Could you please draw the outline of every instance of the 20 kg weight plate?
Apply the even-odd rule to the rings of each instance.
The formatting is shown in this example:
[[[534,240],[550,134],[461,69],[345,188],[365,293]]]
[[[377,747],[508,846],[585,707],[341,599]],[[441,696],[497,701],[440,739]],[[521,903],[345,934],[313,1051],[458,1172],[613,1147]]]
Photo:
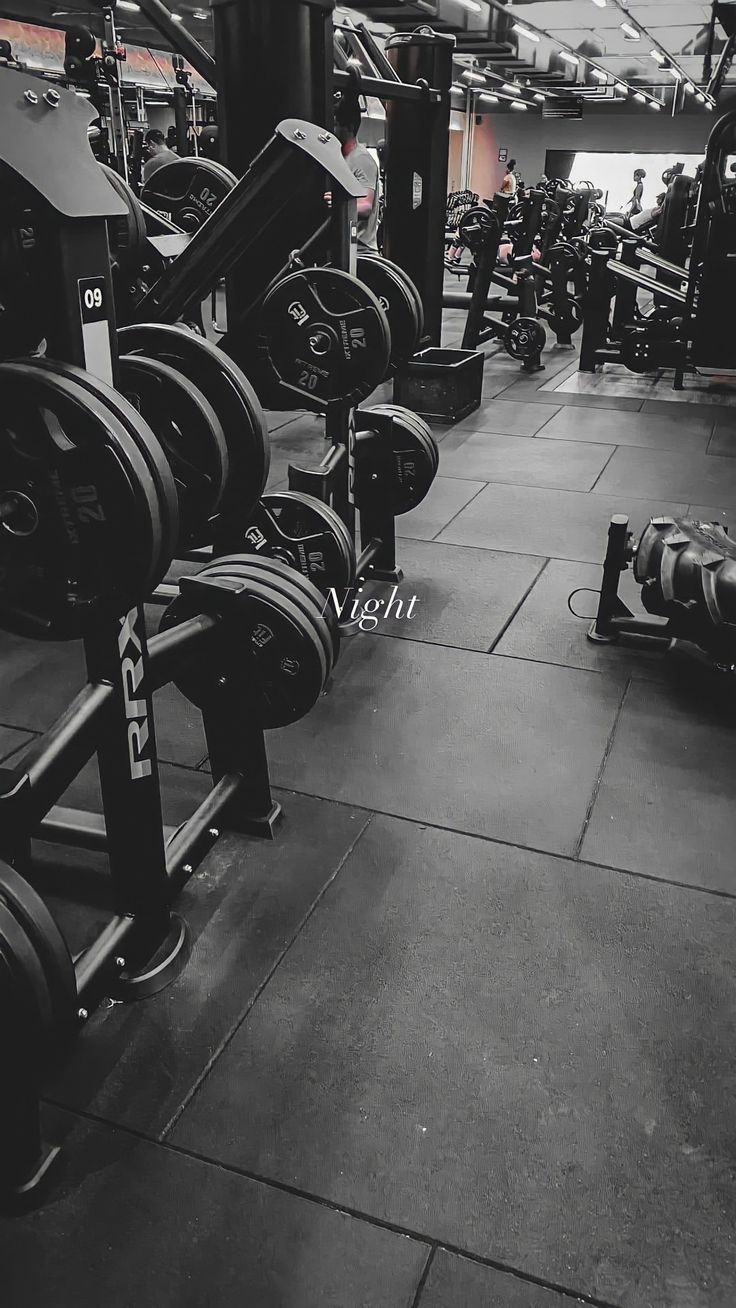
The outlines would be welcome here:
[[[270,464],[270,451],[266,421],[256,393],[242,370],[214,344],[179,325],[159,324],[140,324],[121,329],[118,333],[120,354],[145,354],[177,368],[206,396],[219,418],[227,444],[229,472],[219,511],[223,518],[234,517],[238,522],[253,507],[265,488]]]
[[[143,185],[140,198],[146,205],[160,213],[185,231],[190,232],[198,230],[236,184],[237,178],[222,165],[203,157],[173,160],[157,169]]]
[[[33,365],[70,379],[101,400],[129,432],[153,480],[156,495],[145,494],[153,522],[159,523],[161,539],[159,555],[152,559],[152,566],[147,589],[151,589],[161,580],[175,554],[179,540],[179,503],[176,487],[169,462],[157,440],[151,440],[151,432],[139,413],[123,395],[84,369],[44,358],[33,360]],[[147,479],[140,479],[140,491],[142,495],[148,486]]]
[[[391,335],[387,317],[376,296],[361,282],[342,271],[329,268],[308,268],[292,273],[273,286],[262,304],[261,325],[265,341],[265,353],[276,379],[291,390],[322,405],[337,401],[353,404],[368,396],[386,376],[391,356]]]
[[[207,399],[182,373],[159,360],[136,355],[120,357],[121,388],[150,426],[169,460],[179,496],[181,543],[191,547],[204,543],[209,538],[208,525],[220,504],[228,474],[228,450],[224,434],[217,415]]]
[[[358,255],[356,275],[377,297],[387,316],[391,335],[390,371],[395,372],[415,354],[419,344],[421,324],[417,313],[416,302],[408,288],[405,279],[394,265],[376,255]]]
[[[436,476],[438,465],[437,445],[428,429],[420,430],[412,420],[416,415],[407,416],[400,408],[398,413],[390,412],[393,419],[393,444],[390,461],[391,481],[387,487],[381,482],[383,462],[379,443],[382,438],[367,425],[356,433],[356,460],[355,493],[356,504],[359,509],[373,493],[387,498],[393,513],[399,516],[418,506],[426,496]],[[370,410],[363,410],[358,416],[358,423],[370,424]],[[375,406],[378,413],[398,406]]]
[[[243,533],[245,551],[279,560],[307,578],[326,595],[331,588],[342,590],[351,586],[355,576],[355,556],[353,544],[346,527],[333,509],[316,498],[300,492],[285,491],[266,494],[261,501],[263,512],[256,511],[253,521],[246,523]]]
[[[0,363],[3,404],[0,414],[0,492],[6,510],[0,531],[0,626],[24,636],[51,639],[75,639],[94,629],[102,621],[118,617],[146,594],[162,553],[161,523],[153,519],[159,493],[137,445],[109,408],[68,377],[57,376],[28,362]]]
[[[508,333],[504,341],[505,350],[513,359],[526,360],[540,353],[546,344],[546,333],[542,325],[535,319],[528,317],[521,316],[514,319],[510,325]]]

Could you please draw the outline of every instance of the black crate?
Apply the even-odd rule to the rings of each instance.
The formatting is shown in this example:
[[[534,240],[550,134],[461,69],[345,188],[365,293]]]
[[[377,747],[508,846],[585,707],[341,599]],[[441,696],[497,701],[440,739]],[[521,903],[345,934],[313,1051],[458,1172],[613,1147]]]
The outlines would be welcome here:
[[[481,401],[484,359],[484,354],[478,351],[432,347],[418,353],[394,379],[394,398],[397,404],[403,405],[428,420],[436,423],[451,424],[459,421],[480,407]]]

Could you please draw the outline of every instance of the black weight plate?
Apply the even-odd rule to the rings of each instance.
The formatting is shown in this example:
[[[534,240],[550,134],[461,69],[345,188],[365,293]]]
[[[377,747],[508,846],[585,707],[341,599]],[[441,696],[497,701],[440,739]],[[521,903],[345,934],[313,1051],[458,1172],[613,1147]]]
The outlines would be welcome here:
[[[140,355],[121,356],[119,360],[121,387],[152,429],[169,461],[179,496],[181,541],[189,546],[205,543],[209,538],[208,524],[220,505],[228,474],[228,449],[223,430],[215,410],[203,394],[182,372],[159,360]]]
[[[373,406],[368,410],[363,409],[363,413],[368,412],[386,413],[398,421],[402,421],[411,426],[417,433],[420,439],[424,436],[428,440],[436,472],[439,467],[439,447],[426,421],[417,414],[401,406],[388,403]]]
[[[292,569],[273,560],[263,560],[254,557],[246,559],[242,555],[239,559],[219,560],[206,568],[207,575],[265,582],[297,606],[314,628],[325,656],[325,683],[332,671],[334,660],[334,649],[328,624],[322,614],[326,601],[319,595],[319,603],[316,607],[313,597],[306,595],[300,583],[305,580]],[[272,566],[262,567],[263,562]]]
[[[136,196],[129,184],[113,168],[101,163],[100,167],[118,196],[126,204],[128,212],[125,216],[107,219],[108,237],[111,256],[123,271],[136,270],[142,261],[147,235],[144,215]]]
[[[30,884],[16,871],[5,863],[0,862],[0,901],[4,901],[30,940],[44,971],[51,1002],[51,1015],[55,1030],[59,1031],[70,1025],[77,1013],[77,990],[74,967],[68,948],[55,920],[44,901]]]
[[[103,382],[81,369],[43,358],[27,360],[27,366],[49,375],[47,384],[63,395],[82,400],[106,423],[110,439],[115,443],[118,456],[126,469],[151,546],[150,563],[141,594],[146,595],[161,579],[171,562],[171,556],[164,552],[164,520],[166,516],[159,493],[159,483],[152,469],[147,447],[155,448],[157,443],[153,434],[140,416],[133,411],[130,425],[119,418],[117,411],[122,398]],[[173,481],[169,472],[169,491]],[[112,406],[108,402],[108,396],[112,397]],[[164,455],[158,447],[161,461]]]
[[[379,256],[368,256],[358,255],[356,275],[377,297],[387,316],[391,335],[391,349],[390,368],[395,372],[415,354],[419,342],[419,323],[417,317],[415,301],[408,291],[404,279],[395,272],[394,268]]]
[[[230,565],[235,565],[243,575],[253,575],[256,581],[265,571],[274,584],[286,577],[298,595],[307,615],[314,618],[316,627],[323,642],[330,672],[339,657],[340,635],[336,613],[320,591],[304,576],[279,560],[257,555],[232,554],[220,556],[205,568],[208,573],[226,571]]]
[[[103,403],[66,376],[57,376],[27,362],[0,363],[3,406],[0,415],[0,486],[5,496],[18,497],[18,522],[6,521],[0,531],[0,625],[21,635],[49,639],[75,639],[128,609],[146,593],[154,561],[161,556],[161,525],[151,519],[151,505],[158,501],[157,489],[130,434]]]
[[[97,396],[128,430],[152,476],[158,495],[149,502],[153,520],[161,524],[161,547],[160,556],[153,566],[146,593],[154,588],[165,574],[176,552],[179,540],[179,511],[176,487],[169,463],[160,444],[138,411],[117,391],[82,368],[42,358],[33,360],[33,365],[70,378],[92,394]]]
[[[355,577],[355,552],[349,532],[335,510],[314,497],[298,491],[277,491],[264,495],[262,502],[276,520],[281,531],[296,544],[271,553],[271,557],[279,557],[307,577],[321,592],[326,593],[332,588],[339,590],[351,587]],[[254,547],[254,552],[259,555],[262,551]],[[313,548],[309,548],[310,538],[313,542]],[[249,539],[247,526],[244,535]]]
[[[546,344],[546,334],[543,327],[535,318],[521,316],[514,319],[504,340],[504,347],[507,353],[514,359],[525,360],[540,352]]]
[[[395,420],[393,425],[392,484],[387,490],[389,504],[393,513],[399,515],[408,512],[422,502],[431,487],[436,474],[436,467],[432,445],[432,437],[428,439],[425,433],[418,433],[408,424]],[[380,475],[380,465],[375,456],[377,436],[366,427],[357,437],[355,492],[357,508],[370,497],[373,473]]]
[[[116,410],[123,398],[104,383],[84,370],[39,358],[26,361],[27,365],[50,375],[48,384],[63,395],[82,400],[106,423],[109,438],[115,445],[117,454],[126,470],[150,544],[149,568],[140,595],[146,595],[161,579],[170,565],[171,556],[164,551],[164,521],[167,515],[162,508],[158,479],[152,471],[152,461],[147,450],[156,448],[157,442],[142,418],[132,410],[133,419],[130,424],[120,419]],[[174,480],[169,473],[167,484],[170,492]],[[173,520],[178,524],[178,502]],[[160,461],[164,460],[163,452],[158,446]],[[112,396],[112,406],[107,401],[108,394]]]
[[[0,902],[0,952],[7,961],[28,1016],[36,1028],[40,1044],[48,1039],[54,1031],[54,1017],[52,1000],[43,966],[31,939],[16,915],[9,906]]]
[[[117,334],[121,354],[147,354],[175,367],[192,380],[212,404],[221,422],[228,448],[230,471],[220,510],[223,515],[247,513],[261,496],[267,482],[270,465],[270,450],[266,420],[256,393],[242,370],[214,344],[179,325],[161,324],[140,324],[121,329]]]
[[[364,284],[343,271],[330,268],[307,268],[290,274],[274,285],[264,299],[261,314],[261,327],[265,341],[266,356],[278,381],[291,390],[320,404],[339,401],[353,405],[368,396],[387,375],[391,353],[390,329],[386,315],[377,298]]]
[[[262,701],[262,727],[269,729],[289,725],[303,717],[316,702],[324,689],[325,654],[316,632],[300,610],[272,588],[249,580],[242,598],[253,620],[252,637],[254,671]],[[220,671],[215,660],[203,659],[198,666],[187,668],[175,682],[187,699],[201,707],[218,695]],[[163,614],[159,630],[166,630],[193,615],[198,610],[183,596],[171,603]],[[244,658],[244,666],[250,674],[251,662]]]
[[[364,252],[360,257],[375,257],[380,258],[382,262],[393,270],[403,281],[415,305],[417,325],[417,348],[424,331],[424,312],[422,299],[419,290],[408,273],[397,264],[387,259],[382,255],[373,255]]]
[[[166,217],[186,232],[196,231],[206,221],[229,192],[234,188],[237,179],[223,166],[203,157],[174,160],[161,166],[144,184],[141,190],[141,201]]]

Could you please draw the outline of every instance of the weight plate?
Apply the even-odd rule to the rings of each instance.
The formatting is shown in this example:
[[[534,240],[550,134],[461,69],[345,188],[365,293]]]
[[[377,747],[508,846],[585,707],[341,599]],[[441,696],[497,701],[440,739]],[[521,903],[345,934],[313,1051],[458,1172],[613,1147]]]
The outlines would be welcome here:
[[[55,920],[44,901],[30,884],[17,871],[0,861],[0,899],[18,921],[30,941],[43,968],[50,998],[52,1023],[57,1032],[69,1027],[77,1012],[77,989],[74,968],[68,948]]]
[[[344,272],[329,268],[307,268],[290,274],[273,286],[263,301],[261,320],[267,358],[277,380],[290,389],[322,405],[338,401],[353,405],[368,396],[386,376],[391,356],[391,338],[387,317],[376,296],[361,282]]]
[[[162,529],[151,513],[159,498],[151,474],[129,433],[99,398],[90,394],[68,376],[58,376],[29,362],[0,363],[3,403],[0,419],[0,487],[3,499],[16,503],[15,515],[6,517],[0,530],[0,626],[21,635],[50,639],[75,639],[94,629],[100,621],[120,617],[146,594],[162,549]]]
[[[302,518],[305,506],[316,511],[318,516],[312,523],[316,527],[318,522],[324,522],[329,530],[333,531],[341,549],[343,568],[339,575],[341,579],[347,577],[348,581],[344,583],[349,589],[354,584],[357,563],[354,541],[347,527],[337,512],[333,508],[322,501],[303,492],[289,490],[269,493],[269,499],[276,497],[282,513],[285,505],[294,505],[293,510],[287,510],[286,521],[291,532],[299,532],[299,522]],[[318,584],[313,577],[314,584]],[[323,590],[323,586],[318,587]]]
[[[459,239],[472,251],[476,252],[497,235],[500,236],[498,219],[494,211],[484,206],[476,206],[467,211],[461,219],[458,228]]]
[[[268,586],[265,578],[260,583],[249,580],[241,598],[252,621],[251,643],[254,660],[244,659],[244,671],[249,675],[253,668],[262,702],[262,726],[267,729],[285,726],[301,719],[317,701],[324,688],[326,660],[322,645],[314,627],[299,609],[276,590]],[[220,691],[220,668],[211,656],[187,668],[175,682],[187,699],[204,708]],[[163,614],[160,629],[166,630],[198,612],[185,595],[171,603]]]
[[[546,343],[546,334],[542,325],[534,318],[520,316],[513,320],[504,341],[505,350],[513,359],[526,360],[541,352]]]
[[[209,576],[229,576],[238,579],[251,579],[258,582],[267,578],[268,584],[300,608],[304,615],[313,625],[325,653],[325,681],[332,672],[335,654],[330,628],[322,610],[328,608],[323,596],[304,578],[292,569],[276,560],[264,559],[258,557],[230,556],[230,560],[223,558],[206,567]],[[310,587],[310,594],[303,589],[303,584]]]
[[[266,420],[256,393],[242,370],[222,351],[209,341],[178,325],[160,324],[142,324],[123,328],[117,333],[121,354],[143,354],[160,359],[176,368],[192,381],[208,399],[220,419],[228,449],[230,471],[220,509],[223,518],[233,514],[238,519],[252,508],[266,487],[270,464],[270,450]]]
[[[33,1023],[38,1040],[38,1051],[54,1032],[52,1000],[43,966],[31,939],[10,907],[0,902],[0,952],[9,964],[15,985],[29,1021]]]
[[[420,439],[427,438],[432,455],[436,473],[439,468],[439,446],[432,434],[431,429],[425,420],[410,410],[394,404],[388,403],[371,406],[370,410],[363,410],[363,412],[372,412],[385,413],[397,420],[402,421],[411,426]]]
[[[184,374],[159,360],[140,355],[123,356],[119,359],[121,387],[152,429],[169,461],[179,496],[181,543],[190,546],[202,545],[211,537],[209,522],[220,505],[228,474],[228,449],[223,430],[215,410],[203,394]]]
[[[42,358],[33,360],[34,366],[68,377],[102,400],[129,432],[153,479],[157,495],[149,501],[153,521],[161,524],[161,552],[153,565],[146,593],[154,588],[165,574],[176,552],[179,540],[179,510],[177,490],[169,463],[159,442],[155,439],[139,413],[124,396],[82,368]]]
[[[419,291],[409,274],[397,264],[387,259],[382,255],[374,255],[364,251],[359,257],[365,258],[372,257],[380,258],[382,262],[393,270],[404,282],[415,305],[417,320],[417,343],[421,340],[424,330],[424,312],[422,299]]]
[[[123,200],[127,207],[127,214],[121,217],[107,218],[108,240],[112,259],[124,272],[137,269],[142,261],[147,235],[144,215],[136,196],[131,187],[115,169],[101,163],[99,165],[119,198]]]
[[[173,160],[157,169],[141,188],[141,201],[166,217],[186,232],[197,231],[236,184],[237,179],[222,165],[201,157]]]
[[[264,520],[264,515],[258,514],[255,521],[244,525],[243,536],[243,551],[278,559],[306,577],[325,594],[332,588],[342,590],[351,586],[355,575],[355,557],[349,533],[333,509],[314,497],[298,492],[272,492],[264,496],[261,503],[271,521]]]
[[[553,316],[549,318],[549,325],[556,334],[564,333],[572,335],[582,326],[583,316],[579,303],[570,295],[562,307],[562,313],[555,313],[554,299],[551,303]]]
[[[358,255],[356,275],[377,297],[387,316],[391,337],[390,369],[394,373],[415,354],[419,344],[419,325],[415,301],[409,292],[403,278],[396,273],[393,266],[377,255],[369,256]]]
[[[412,425],[394,415],[392,462],[392,481],[389,487],[380,487],[381,471],[381,460],[378,456],[378,436],[368,427],[357,433],[355,491],[356,504],[359,509],[376,490],[377,484],[381,495],[387,494],[392,513],[398,515],[408,512],[422,502],[434,481],[437,469],[432,437],[416,430]]]

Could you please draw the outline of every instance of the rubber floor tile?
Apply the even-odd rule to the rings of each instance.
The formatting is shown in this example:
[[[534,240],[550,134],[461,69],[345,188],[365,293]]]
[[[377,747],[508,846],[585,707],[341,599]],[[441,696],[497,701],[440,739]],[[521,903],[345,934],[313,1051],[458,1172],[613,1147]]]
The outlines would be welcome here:
[[[181,1119],[172,1138],[184,1147],[289,1185],[559,1286],[623,1307],[729,1304],[736,1295],[736,1200],[731,1171],[735,1130],[728,1109],[736,1068],[736,980],[732,963],[736,905],[695,891],[628,878],[612,872],[385,818],[376,818],[255,1008]]]
[[[179,977],[160,994],[139,1004],[101,1004],[85,1025],[61,1071],[47,1089],[50,1099],[155,1137],[174,1117],[250,1004],[365,825],[366,814],[295,795],[280,796],[284,813],[273,842],[225,832],[207,855],[174,906],[188,924],[193,953]],[[82,907],[75,886],[87,892],[86,904],[102,886],[98,861],[66,850],[67,858],[54,864],[56,850],[45,850],[35,879],[40,888],[57,892],[50,899],[62,928],[77,951],[89,944],[93,927],[98,930],[108,915]],[[165,819],[174,826],[185,820],[211,788],[209,775],[164,767],[162,780]],[[66,803],[99,809],[93,775],[89,769],[65,798]]]
[[[442,542],[602,564],[606,549],[608,526],[612,515],[623,513],[630,517],[632,530],[641,531],[650,517],[684,512],[687,502],[643,501],[626,498],[520,486],[488,485],[437,538]]]
[[[0,1239],[3,1274],[3,1303],[8,1308],[53,1304],[55,1308],[185,1308],[244,1308],[348,1308],[405,1308],[410,1303],[428,1255],[426,1246],[324,1207],[122,1133],[63,1116],[57,1125],[66,1133],[65,1150],[44,1206],[34,1213],[4,1224]]]
[[[736,713],[726,685],[700,667],[683,661],[679,671],[673,666],[668,681],[655,685],[632,684],[625,700],[583,846],[583,857],[645,874],[736,894],[736,875],[733,853],[736,842],[736,812],[733,801],[732,762]]]
[[[412,641],[360,635],[351,642],[341,657],[332,690],[300,724],[268,735],[273,780],[283,788],[301,790],[334,800],[563,853],[574,852],[620,699],[620,688],[594,673],[528,663]]]
[[[546,441],[542,438],[506,436],[477,431],[467,434],[459,432],[447,437],[440,447],[440,470],[443,476],[471,478],[491,482],[583,491],[589,491],[600,477],[613,450],[613,446],[575,442]]]
[[[545,559],[406,540],[401,542],[399,552],[405,578],[395,593],[390,582],[364,587],[364,595],[383,599],[383,607],[377,611],[377,628],[369,620],[367,629],[377,630],[383,635],[475,650],[489,650],[544,565]],[[388,604],[392,606],[388,617],[384,616]]]

